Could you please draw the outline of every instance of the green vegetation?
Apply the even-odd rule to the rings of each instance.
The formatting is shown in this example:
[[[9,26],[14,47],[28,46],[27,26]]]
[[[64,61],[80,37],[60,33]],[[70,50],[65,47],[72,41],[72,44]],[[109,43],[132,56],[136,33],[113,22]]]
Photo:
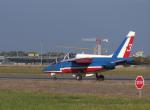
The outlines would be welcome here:
[[[15,73],[22,74],[20,73],[33,74],[42,74],[42,67],[40,66],[0,66],[0,73]]]
[[[31,90],[27,91],[19,90],[15,88],[11,89],[4,89],[3,86],[0,90],[0,110],[149,110],[150,106],[150,99],[146,98],[141,99],[133,98],[128,98],[126,97],[122,98],[116,95],[116,97],[112,97],[105,95],[94,95],[90,94],[88,95],[84,94],[80,95],[76,94],[70,95],[73,93],[67,94],[68,93],[63,94],[53,93],[49,93],[43,90],[43,91],[39,89],[36,92]],[[30,74],[42,74],[41,69],[42,71],[42,66],[0,66],[0,73],[15,73],[19,74],[23,73]],[[133,68],[121,68],[111,71],[104,72],[103,74],[108,75],[121,75],[125,76],[130,75],[138,75],[140,74],[146,76],[150,75],[150,69],[145,67],[135,67]],[[40,84],[44,87],[43,83]],[[19,87],[23,86],[24,87],[23,85],[19,85]],[[51,83],[49,81],[48,85]],[[50,86],[45,86],[46,88]],[[24,83],[27,84],[31,84],[29,83]],[[47,89],[45,90],[49,90],[51,89]],[[52,85],[54,84],[53,82]],[[58,84],[60,83],[55,83]],[[75,87],[77,86],[72,86]]]
[[[130,76],[134,76],[141,75],[146,76],[150,76],[150,69],[147,67],[132,67],[134,68],[128,67],[130,68],[127,67],[125,68],[120,68],[110,71],[104,72],[103,74],[111,76],[109,75],[117,75]]]
[[[123,98],[125,99],[115,98],[110,98],[106,97],[104,98],[100,96],[93,96],[87,95],[89,96],[81,95],[77,95],[53,94],[34,92],[29,92],[9,91],[3,90],[1,91],[0,92],[0,110],[149,110],[150,106],[150,99],[131,99]]]

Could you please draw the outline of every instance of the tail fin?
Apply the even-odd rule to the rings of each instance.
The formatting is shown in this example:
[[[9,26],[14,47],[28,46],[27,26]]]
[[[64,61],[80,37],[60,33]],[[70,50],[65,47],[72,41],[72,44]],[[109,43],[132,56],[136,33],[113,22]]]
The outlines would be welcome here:
[[[130,31],[127,36],[124,40],[116,51],[113,55],[113,57],[120,58],[126,58],[130,57],[130,55],[133,43],[135,34],[135,32],[131,31]]]

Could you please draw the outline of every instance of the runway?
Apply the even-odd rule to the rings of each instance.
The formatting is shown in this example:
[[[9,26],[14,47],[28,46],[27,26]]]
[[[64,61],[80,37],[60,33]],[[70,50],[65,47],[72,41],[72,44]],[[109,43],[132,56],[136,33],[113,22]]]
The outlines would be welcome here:
[[[22,76],[18,75],[20,76],[16,75],[12,76],[4,75],[0,75],[0,80],[5,79],[16,79],[21,80],[19,79],[26,80],[54,80],[52,78],[48,77],[39,76],[35,75],[36,76],[32,75]],[[125,76],[105,76],[105,80],[135,80],[136,77],[135,77],[127,76],[129,77]],[[65,76],[67,77],[64,76],[62,77],[57,77],[57,80],[75,80],[75,78],[70,76],[71,77]],[[97,80],[93,77],[84,77],[83,80]],[[149,80],[150,82],[150,77],[146,77],[146,78],[143,79],[145,80]]]

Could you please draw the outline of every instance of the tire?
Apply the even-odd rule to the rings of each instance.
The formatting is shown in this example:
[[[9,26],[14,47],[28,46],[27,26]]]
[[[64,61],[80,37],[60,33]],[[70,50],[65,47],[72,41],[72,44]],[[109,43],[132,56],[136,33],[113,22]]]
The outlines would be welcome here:
[[[76,80],[79,80],[77,81],[82,80],[82,75],[76,75]]]
[[[57,80],[56,74],[55,73],[51,73],[51,76],[52,80]]]
[[[57,77],[53,77],[52,80],[57,80]]]
[[[100,75],[96,74],[96,79],[100,81],[104,81],[104,75]]]

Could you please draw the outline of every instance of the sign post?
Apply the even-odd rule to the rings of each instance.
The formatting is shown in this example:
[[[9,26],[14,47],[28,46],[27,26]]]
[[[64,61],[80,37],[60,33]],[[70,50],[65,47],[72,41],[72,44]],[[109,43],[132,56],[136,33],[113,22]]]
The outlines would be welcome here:
[[[139,94],[139,98],[143,97],[142,96],[142,90],[144,86],[144,80],[143,76],[137,76],[135,82],[135,86],[138,90]]]

